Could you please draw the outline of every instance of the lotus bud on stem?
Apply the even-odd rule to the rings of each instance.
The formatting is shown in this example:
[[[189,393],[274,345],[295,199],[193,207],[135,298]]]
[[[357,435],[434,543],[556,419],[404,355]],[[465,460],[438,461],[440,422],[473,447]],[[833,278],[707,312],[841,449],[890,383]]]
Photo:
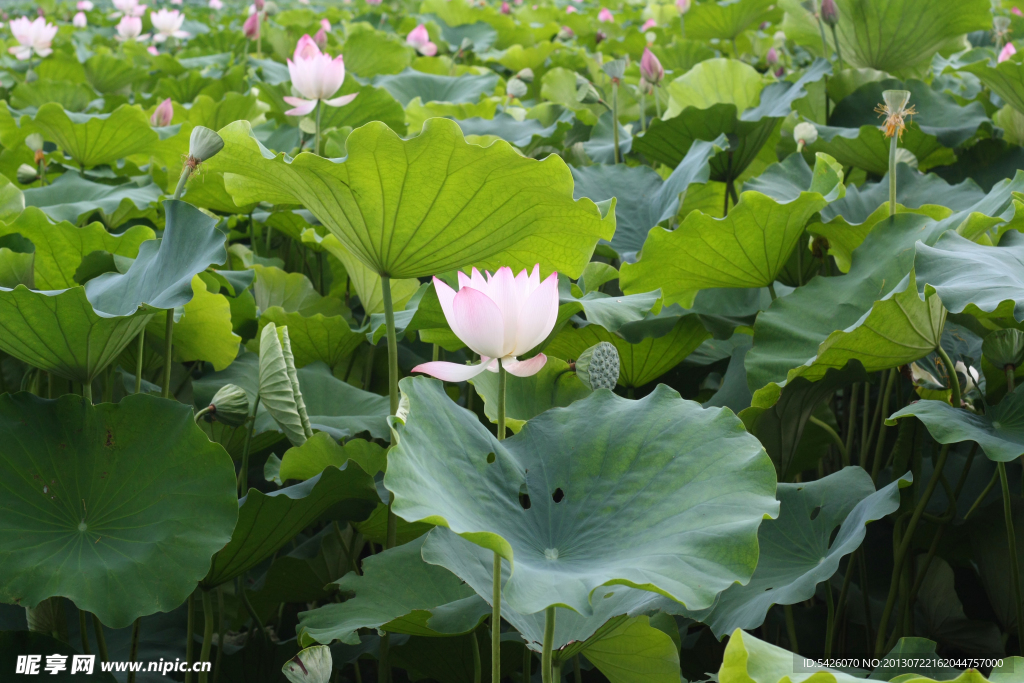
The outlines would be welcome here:
[[[884,116],[883,131],[886,137],[890,139],[889,168],[889,185],[890,195],[889,214],[891,218],[896,212],[896,174],[895,169],[897,157],[898,142],[906,128],[905,119],[917,113],[913,105],[908,107],[911,92],[903,90],[888,90],[883,92],[884,104],[878,105],[875,110],[880,116]]]
[[[821,22],[829,26],[832,33],[834,45],[840,69],[844,68],[840,45],[838,40],[836,26],[839,20],[839,11],[835,0],[821,0],[821,10],[820,14]]]

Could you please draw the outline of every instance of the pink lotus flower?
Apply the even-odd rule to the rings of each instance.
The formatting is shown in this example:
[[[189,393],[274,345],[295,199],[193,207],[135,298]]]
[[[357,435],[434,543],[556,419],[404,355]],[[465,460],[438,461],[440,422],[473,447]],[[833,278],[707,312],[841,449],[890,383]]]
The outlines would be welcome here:
[[[127,15],[124,15],[116,27],[118,35],[118,39],[122,41],[134,40],[139,39],[143,27],[141,18]]]
[[[161,127],[170,125],[174,112],[171,98],[165,98],[155,109],[150,119],[151,125]]]
[[[209,0],[208,4],[209,8],[215,10],[219,10],[223,9],[223,2],[220,0]]]
[[[322,50],[326,48],[327,44],[327,34],[322,27],[316,33],[313,37],[313,40],[318,47]]]
[[[664,77],[664,70],[659,60],[649,48],[645,48],[640,63],[640,69],[643,79],[652,85],[658,85]]]
[[[74,16],[72,20],[72,25],[77,28],[85,28],[88,24],[86,15],[84,11],[78,11]]]
[[[153,56],[157,56],[159,55],[159,51],[155,46],[151,45],[147,48],[147,52]]]
[[[115,16],[123,15],[133,17],[142,17],[144,14],[147,7],[146,5],[139,5],[137,0],[113,0],[113,4],[118,11]]]
[[[680,14],[685,14],[689,12],[692,6],[692,0],[675,0],[675,5],[677,9]]]
[[[330,21],[325,18],[320,19],[320,25],[323,31],[329,33],[332,31],[332,27]]]
[[[502,2],[500,9],[501,13],[507,15],[511,13],[511,7],[508,2]]]
[[[529,275],[525,269],[515,276],[509,267],[500,268],[495,275],[482,276],[474,267],[471,277],[459,272],[459,289],[457,293],[436,276],[433,281],[444,314],[454,333],[472,350],[482,356],[479,364],[469,366],[439,361],[425,363],[413,368],[413,372],[422,372],[449,382],[465,381],[487,370],[498,372],[499,364],[511,374],[522,377],[534,375],[542,369],[547,359],[543,353],[524,361],[517,360],[517,356],[530,351],[549,335],[557,320],[559,303],[557,274],[553,273],[541,283],[538,264]]]
[[[383,0],[366,0],[367,4],[371,5],[372,6],[377,6],[381,4]]]
[[[89,0],[79,0],[76,5],[76,10],[86,11],[90,11],[94,8],[94,4]]]
[[[150,13],[150,20],[156,32],[153,37],[153,42],[158,43],[162,42],[170,38],[186,38],[191,35],[187,32],[180,30],[185,18],[183,14],[176,10],[161,9],[160,11]]]
[[[614,23],[615,19],[611,11],[606,8],[601,8],[598,14],[598,21],[605,23]]]
[[[657,22],[654,18],[649,19],[642,25],[641,30],[645,32],[649,30],[657,27]]]
[[[766,63],[770,66],[774,66],[779,63],[779,58],[778,53],[775,47],[772,47],[767,51],[765,59]]]
[[[293,56],[287,63],[293,87],[301,94],[303,98],[287,96],[283,99],[294,108],[284,113],[291,116],[303,116],[312,112],[319,101],[333,107],[341,107],[351,102],[358,93],[327,99],[339,90],[345,79],[345,70],[343,56],[339,54],[334,60],[327,54],[323,53],[310,36],[306,33],[299,41]]]
[[[997,62],[1001,63],[1010,59],[1017,51],[1013,44],[1008,42],[1001,50],[998,56]]]
[[[51,43],[58,30],[56,25],[48,23],[43,17],[39,17],[34,20],[29,20],[26,16],[10,21],[10,28],[14,37],[20,45],[9,48],[8,52],[12,54],[19,60],[28,60],[34,52],[38,57],[46,57],[52,53]]]
[[[429,34],[424,24],[420,24],[407,35],[406,42],[417,50],[421,54],[427,56],[435,56],[437,53],[437,46],[430,41]]]
[[[573,6],[572,7],[571,5],[566,7],[566,13],[568,14],[577,13],[577,9]]]
[[[1024,12],[1018,7],[1015,6],[1011,8],[1010,12],[1015,15],[1018,16],[1024,16]]]
[[[249,15],[243,25],[243,32],[247,39],[255,39],[259,36],[260,24],[260,14],[258,11]]]

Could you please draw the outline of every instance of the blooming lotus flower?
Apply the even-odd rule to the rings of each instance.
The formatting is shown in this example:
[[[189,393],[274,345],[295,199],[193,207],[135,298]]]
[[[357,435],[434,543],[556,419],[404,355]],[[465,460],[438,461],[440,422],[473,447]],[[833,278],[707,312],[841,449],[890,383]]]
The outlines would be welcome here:
[[[691,8],[692,4],[692,0],[676,0],[675,5],[677,9],[680,14],[685,14],[689,12]]]
[[[94,8],[94,4],[89,0],[79,0],[76,5],[76,9],[83,11],[90,11]]]
[[[1012,43],[1007,43],[1002,49],[999,54],[997,60],[999,64],[1010,59],[1014,55],[1017,53],[1016,49]]]
[[[223,9],[223,2],[220,0],[209,0],[208,6],[214,10],[219,10]]]
[[[500,9],[501,13],[507,15],[511,13],[511,7],[508,2],[502,2]]]
[[[299,40],[292,60],[286,61],[293,86],[304,98],[288,96],[283,99],[295,108],[285,112],[286,115],[303,116],[312,112],[320,100],[331,107],[341,107],[354,100],[358,93],[327,99],[339,90],[345,79],[345,68],[342,54],[332,59],[330,55],[323,53],[310,36],[306,34]]]
[[[139,39],[142,29],[142,22],[141,18],[133,16],[125,15],[121,19],[116,28],[118,35],[118,39],[122,41],[134,40]]]
[[[645,48],[640,63],[640,69],[643,79],[652,85],[658,85],[664,77],[664,70],[659,60],[649,48]]]
[[[424,24],[420,24],[407,35],[406,42],[417,50],[421,54],[427,56],[434,56],[437,52],[437,48],[435,44],[430,41],[429,34]]]
[[[53,39],[57,32],[56,25],[48,23],[45,18],[39,17],[30,21],[26,16],[10,21],[10,27],[14,37],[20,45],[8,49],[18,60],[28,60],[34,52],[38,57],[45,57],[52,53],[51,44]]]
[[[77,28],[85,28],[88,24],[86,15],[84,11],[78,11],[74,16],[72,21],[72,25]]]
[[[1015,15],[1018,16],[1024,16],[1024,13],[1019,7],[1015,6],[1011,8],[1010,12]]]
[[[158,11],[150,13],[150,18],[156,32],[153,37],[154,42],[159,43],[171,38],[185,38],[189,37],[189,33],[181,30],[185,17],[178,10],[170,10],[162,9]]]
[[[558,280],[555,272],[541,283],[538,264],[529,275],[525,269],[515,276],[509,267],[500,268],[496,274],[484,277],[474,267],[471,277],[459,272],[459,292],[435,277],[433,281],[444,315],[455,334],[472,350],[482,356],[479,364],[469,366],[439,361],[425,363],[413,368],[413,372],[422,372],[449,382],[465,381],[487,370],[497,373],[499,365],[513,375],[524,377],[534,375],[542,369],[547,359],[543,353],[522,362],[516,357],[527,352],[543,341],[553,329],[558,317]]]
[[[142,17],[148,5],[139,5],[137,0],[113,0],[113,5],[118,11],[115,16],[123,15],[133,17]]]
[[[577,9],[573,6],[570,5],[566,7],[566,13],[569,14],[576,13]]]
[[[170,125],[173,115],[173,104],[171,98],[167,98],[157,106],[152,115],[150,120],[152,125],[161,127]]]
[[[654,18],[649,19],[642,25],[641,30],[645,32],[656,27],[657,26],[657,22]]]
[[[254,12],[247,18],[243,25],[243,32],[247,39],[255,39],[259,36],[260,20],[260,12]]]
[[[601,8],[598,14],[598,21],[605,23],[614,23],[615,19],[611,11],[606,8]]]

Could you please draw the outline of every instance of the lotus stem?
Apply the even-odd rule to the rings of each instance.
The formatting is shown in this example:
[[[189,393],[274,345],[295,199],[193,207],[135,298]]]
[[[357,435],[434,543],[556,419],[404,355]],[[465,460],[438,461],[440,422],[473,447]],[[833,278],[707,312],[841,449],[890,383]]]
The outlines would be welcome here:
[[[82,648],[82,653],[87,655],[91,654],[90,642],[88,637],[86,613],[85,611],[79,608],[78,612],[80,633]]]
[[[896,215],[896,198],[897,194],[896,179],[896,157],[898,146],[898,135],[893,135],[890,140],[889,161],[889,216],[892,217]]]
[[[830,60],[831,58],[829,47],[828,45],[824,27],[824,23],[821,18],[820,0],[817,1],[815,9],[815,17],[819,28],[823,49],[824,56],[826,60]]]
[[[794,616],[792,609],[792,605],[785,605],[783,606],[788,639],[789,638],[791,650],[796,654],[799,650],[799,646],[796,632]]]
[[[191,174],[191,167],[186,163],[183,168],[173,195],[173,199],[179,200],[184,192],[186,184]]]
[[[1004,369],[1007,385],[1007,393],[1011,393],[1014,391],[1015,383],[1015,369],[1013,365],[1007,365]]]
[[[860,384],[854,383],[846,396],[847,428],[845,447],[847,456],[843,463],[845,467],[850,464],[849,457],[852,450],[854,433],[856,429],[857,403]]]
[[[574,683],[582,683],[582,674],[579,661],[579,655],[575,655],[573,659]]]
[[[199,661],[204,663],[209,661],[211,647],[212,643],[214,619],[214,615],[212,603],[212,598],[209,590],[202,590],[202,602],[204,613],[204,632],[202,646]],[[200,673],[199,678],[199,683],[208,683],[208,671],[205,667]]]
[[[388,354],[390,411],[391,416],[397,414],[399,404],[397,335],[395,327],[394,310],[390,280],[390,276],[382,275],[381,279],[387,339]],[[390,679],[389,646],[389,634],[385,633],[381,638],[379,668],[378,679],[379,683],[387,683]],[[391,494],[388,505],[386,548],[390,549],[397,544],[397,519],[392,508],[394,498]]]
[[[772,301],[774,301],[778,298],[774,287],[774,283],[768,283],[767,288],[769,292]]]
[[[224,645],[224,614],[225,608],[223,590],[223,586],[217,586],[218,617],[218,648],[214,666],[213,682],[218,683]]]
[[[109,656],[102,624],[97,616],[94,613],[92,616],[94,628],[96,635],[99,657],[102,662],[109,662]]]
[[[662,115],[661,110],[660,104],[660,100],[658,97],[657,89],[661,86],[655,86],[655,89],[651,90],[654,96],[656,112],[657,117],[660,119]]]
[[[501,617],[501,557],[496,551],[493,556],[493,569],[491,635],[491,673],[492,683],[500,683],[501,677],[500,653]]]
[[[950,400],[954,408],[960,408],[962,400],[959,379],[957,375],[955,366],[946,352],[940,345],[936,346],[936,352],[946,367],[949,378],[951,393]]]
[[[253,404],[252,414],[247,422],[245,427],[247,431],[243,447],[242,461],[239,474],[239,496],[240,498],[246,495],[248,490],[247,480],[249,465],[249,459],[251,443],[254,430],[254,425],[260,400],[258,393]]]
[[[950,445],[946,444],[941,449],[932,474],[920,499],[913,512],[910,520],[894,556],[894,565],[888,594],[876,637],[874,650],[877,656],[881,656],[886,641],[885,632],[895,604],[898,584],[917,524],[923,513],[938,483],[948,457]]]
[[[884,447],[886,430],[885,420],[888,413],[889,403],[889,399],[892,392],[892,387],[899,373],[897,369],[891,369],[889,373],[885,386],[883,395],[879,397],[880,402],[879,433],[872,466],[872,479],[875,480],[881,465],[882,455],[882,451]]]
[[[129,662],[135,662],[138,660],[138,654],[141,626],[141,616],[133,622],[131,637],[129,656]],[[127,683],[134,683],[136,679],[136,672],[133,670],[128,673]]]
[[[1010,576],[1015,608],[1016,627],[1018,635],[1024,631],[1024,608],[1022,608],[1020,578],[1011,500],[1005,462],[997,462],[997,469],[1001,485],[1010,563]]]
[[[826,657],[830,656],[832,652],[832,643],[834,635],[835,623],[835,608],[830,581],[826,580],[824,583],[826,596],[827,614],[827,620],[825,640],[825,650],[824,652]]]
[[[527,644],[524,641],[524,650],[523,652],[521,677],[522,679],[521,683],[530,683],[532,668],[532,654]]]
[[[92,380],[88,380],[82,383],[82,395],[85,400],[91,405],[93,403]]]
[[[473,674],[473,679],[474,683],[481,683],[482,673],[482,667],[479,642],[476,629],[469,634],[471,638],[472,642]]]
[[[141,387],[143,366],[143,362],[145,335],[145,328],[143,328],[138,335],[135,386],[135,393],[137,394],[141,393]]]
[[[206,414],[210,412],[213,406],[208,406],[200,410],[195,413],[194,418],[195,422],[198,423],[200,419]]]
[[[828,436],[835,444],[839,450],[841,455],[843,465],[846,466],[850,463],[847,449],[843,441],[836,431],[827,423],[812,415],[811,414],[809,421],[825,431]]]
[[[641,132],[646,134],[646,95],[641,86],[640,91],[640,111],[641,115],[640,119],[641,125]]]
[[[838,40],[837,33],[835,25],[831,25],[831,30],[833,37],[834,45],[839,65],[840,70],[845,69],[842,57],[840,45]]]
[[[552,683],[552,652],[554,636],[555,622],[555,606],[548,606],[545,611],[545,625],[541,664],[542,683]]]
[[[170,388],[172,363],[172,343],[174,319],[174,313],[173,309],[166,310],[164,349],[163,391],[162,396],[165,398],[170,398],[171,394]]]
[[[322,109],[322,101],[317,99],[316,109],[315,126],[314,149],[314,154],[320,156],[321,119]]]
[[[619,135],[618,124],[618,80],[613,78],[612,81],[612,98],[611,109],[614,147],[613,148],[613,159],[615,164],[620,163]]]
[[[964,516],[964,521],[966,521],[980,505],[989,494],[994,487],[999,477],[998,467],[993,473],[990,481],[976,499],[970,508]]]
[[[194,659],[194,639],[195,617],[195,609],[194,592],[188,595],[187,604],[187,619],[186,642],[186,661],[187,665],[184,683],[191,683],[192,679],[192,666]]]

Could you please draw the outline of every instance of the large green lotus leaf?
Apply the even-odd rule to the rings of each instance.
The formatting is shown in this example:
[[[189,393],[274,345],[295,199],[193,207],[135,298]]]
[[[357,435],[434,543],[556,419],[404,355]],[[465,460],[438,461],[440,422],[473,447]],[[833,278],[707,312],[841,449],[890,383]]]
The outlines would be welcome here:
[[[1019,59],[1011,58],[992,66],[988,60],[977,61],[961,66],[960,70],[973,74],[1004,101],[1019,112],[1024,112],[1024,68]]]
[[[973,31],[991,30],[991,4],[985,0],[966,0],[951,5],[943,0],[837,0],[840,19],[836,26],[843,57],[851,66],[871,68],[892,73],[905,72],[930,61],[934,54],[953,40]]]
[[[661,288],[666,303],[680,302],[684,306],[691,306],[697,290],[713,288],[760,288],[773,284],[804,232],[806,222],[830,201],[843,196],[842,170],[829,156],[818,156],[808,188],[789,201],[781,202],[759,192],[745,191],[726,218],[718,219],[698,211],[691,212],[675,231],[652,228],[637,264],[623,264],[621,283],[624,292],[633,293]]]
[[[279,475],[282,480],[307,480],[319,474],[329,466],[342,467],[346,461],[353,460],[367,473],[374,475],[386,469],[386,450],[374,442],[360,439],[353,439],[341,445],[325,432],[319,432],[300,446],[290,448],[281,459]]]
[[[384,310],[382,278],[351,253],[334,234],[321,237],[312,229],[304,231],[302,238],[304,244],[313,241],[341,262],[344,267],[350,283],[366,313],[373,314],[383,314]],[[421,285],[417,279],[399,279],[391,281],[392,299],[396,311],[403,309]]]
[[[89,382],[99,375],[146,326],[153,315],[142,313],[125,317],[100,316],[93,309],[82,286],[59,291],[41,292],[18,286],[12,290],[0,289],[0,350],[38,368],[77,382]]]
[[[610,110],[599,115],[597,123],[593,126],[589,140],[583,143],[583,150],[587,157],[595,163],[602,164],[613,164],[615,159],[614,151],[615,147],[614,129]],[[628,128],[619,123],[618,127],[619,137],[619,159],[624,158],[632,148],[632,127]]]
[[[179,362],[202,360],[210,362],[216,371],[224,370],[236,359],[241,338],[233,330],[229,298],[219,293],[210,292],[202,278],[197,275],[193,277],[191,285],[192,298],[182,307],[182,315],[175,322],[172,334],[173,350],[173,359]],[[154,317],[147,327],[147,336],[162,343],[165,338],[166,311]]]
[[[494,268],[503,264],[518,269],[540,264],[545,272],[556,270],[577,278],[587,263],[598,240],[612,238],[614,216],[603,217],[591,200],[572,201],[572,177],[566,165],[553,154],[543,161],[524,158],[504,141],[483,148],[466,143],[455,121],[431,118],[419,136],[404,142],[384,125],[372,123],[355,130],[347,140],[348,157],[341,163],[302,153],[293,160],[275,156],[261,146],[243,121],[221,130],[227,146],[207,163],[215,170],[226,171],[226,183],[235,200],[304,205],[353,254],[376,273],[398,279],[426,276],[472,264]]]
[[[614,333],[597,324],[590,324],[580,327],[565,327],[543,350],[549,356],[566,360],[579,358],[583,351],[600,342],[609,342],[616,346],[620,359],[619,384],[629,388],[640,387],[653,381],[680,363],[707,339],[711,336],[697,315],[680,315],[675,312],[664,311],[660,316],[649,316],[656,325],[658,335],[624,338],[621,328],[619,333]]]
[[[276,306],[262,311],[259,320],[260,329],[268,323],[274,323],[279,327],[288,326],[296,367],[301,367],[320,361],[333,369],[356,350],[366,338],[362,332],[353,331],[344,317],[340,315],[328,316],[318,313],[311,316],[304,316],[297,312],[288,312]]]
[[[304,482],[283,488],[268,494],[251,488],[245,497],[238,501],[238,520],[229,542],[213,556],[212,566],[203,567],[209,570],[202,582],[204,588],[213,588],[256,566],[309,525],[326,516],[333,519],[358,520],[365,519],[380,500],[372,477],[353,462],[348,462],[339,467],[328,467],[320,474]]]
[[[937,293],[950,313],[968,312],[978,317],[997,316],[1011,316],[1019,322],[1024,320],[1024,270],[1024,235],[1013,229],[1004,234],[998,246],[982,246],[953,232],[943,234],[932,247],[918,242],[915,267],[919,289]]]
[[[699,408],[663,385],[640,401],[629,401],[603,389],[565,408],[550,410],[530,421],[519,434],[499,442],[477,418],[448,399],[440,382],[424,378],[407,378],[400,384],[410,407],[406,424],[394,420],[398,445],[391,450],[384,484],[394,495],[393,511],[405,520],[437,523],[506,558],[515,569],[503,592],[511,607],[528,615],[559,604],[587,615],[593,614],[592,597],[602,586],[620,584],[657,592],[697,609],[710,606],[719,592],[735,581],[746,582],[756,563],[756,529],[762,518],[776,513],[774,470],[766,454],[729,411]],[[608,537],[619,539],[612,547],[605,541]]]
[[[228,214],[250,214],[257,205],[254,203],[238,206],[226,190],[222,173],[206,172],[205,169],[200,178],[192,181],[188,185],[184,198],[195,207]],[[180,153],[173,156],[180,159]],[[168,168],[176,168],[172,165],[168,164]]]
[[[210,266],[225,263],[228,259],[225,247],[226,235],[216,228],[217,221],[189,204],[179,200],[166,200],[164,204],[166,224],[161,241],[151,240],[140,245],[138,256],[126,273],[105,273],[86,282],[86,291],[93,306],[101,315],[116,316],[133,314],[140,306],[162,309],[170,309],[187,304],[192,298],[192,278]]]
[[[491,72],[478,75],[468,73],[456,77],[431,74],[406,68],[402,73],[391,75],[381,75],[373,79],[373,85],[385,89],[404,107],[414,98],[419,98],[423,104],[436,101],[459,103],[477,102],[480,97],[494,92],[498,82],[498,74]]]
[[[251,267],[255,274],[253,293],[258,310],[262,312],[274,307],[278,307],[289,313],[298,313],[305,316],[310,316],[320,313],[328,315],[340,315],[344,310],[342,302],[337,299],[321,296],[315,289],[311,281],[302,272],[294,273],[276,267],[256,264]]]
[[[899,418],[914,416],[924,423],[932,437],[940,443],[951,444],[966,441],[975,441],[990,459],[999,462],[1009,462],[1024,454],[1024,391],[1015,391],[1006,395],[997,405],[987,406],[984,415],[953,408],[947,401],[935,400],[925,400],[914,402],[889,416],[885,423],[893,426]]]
[[[784,382],[791,371],[817,355],[819,345],[834,332],[857,324],[874,305],[902,283],[912,269],[916,242],[933,244],[944,231],[959,228],[974,212],[1008,221],[1014,214],[1012,191],[1024,186],[1024,174],[1014,179],[1001,182],[986,196],[973,205],[937,222],[923,216],[901,214],[878,224],[854,253],[849,273],[840,277],[817,278],[790,294],[780,298],[758,316],[754,326],[754,346],[745,358],[749,385],[754,391],[771,382]]]
[[[760,24],[771,16],[775,4],[774,0],[721,0],[716,2],[695,3],[692,10],[684,16],[684,27],[687,38],[701,40],[719,39],[724,40],[734,40],[746,30]]]
[[[43,135],[46,140],[54,143],[81,168],[90,168],[100,165],[109,164],[129,155],[148,152],[159,140],[158,134],[153,130],[145,113],[136,106],[122,105],[109,114],[78,114],[66,112],[59,104],[43,104],[34,117],[33,124]]]
[[[781,388],[775,384],[770,384],[759,390],[752,390],[751,405],[739,414],[749,431],[759,439],[775,463],[781,480],[790,481],[805,467],[798,456],[810,418],[820,406],[828,400],[835,391],[854,382],[866,380],[866,375],[860,363],[852,363],[840,370],[829,370],[819,381],[811,381],[805,378],[798,378]]]
[[[25,204],[23,192],[10,180],[5,176],[0,176],[0,221],[8,221],[14,219],[25,209]]]
[[[674,168],[680,163],[695,140],[714,140],[723,133],[730,137],[730,148],[715,155],[711,163],[711,179],[718,181],[736,180],[754,160],[774,131],[779,121],[789,115],[793,102],[807,95],[806,87],[831,73],[831,65],[824,60],[817,60],[794,82],[781,81],[765,86],[762,77],[751,67],[737,60],[711,59],[700,63],[668,85],[667,90],[671,96],[669,109],[663,118],[653,120],[647,132],[634,138],[633,150]]]
[[[467,585],[446,569],[424,562],[421,556],[424,536],[406,543],[365,559],[363,563],[363,574],[348,573],[334,583],[340,592],[355,594],[343,603],[329,605],[299,614],[300,629],[303,635],[325,644],[337,640],[352,645],[359,644],[358,628],[377,628],[391,632],[418,635],[453,635],[472,631],[490,611],[490,607]],[[434,626],[439,609],[443,608],[443,624],[441,628]]]
[[[718,680],[723,683],[863,683],[863,679],[841,671],[819,667],[806,667],[806,671],[794,671],[794,652],[762,641],[738,628],[731,635],[725,649],[722,664],[718,672]],[[983,683],[980,679],[969,683]]]
[[[639,252],[650,229],[678,214],[682,197],[691,184],[702,184],[708,182],[710,171],[709,162],[712,156],[728,145],[726,138],[721,136],[713,142],[696,141],[676,168],[664,181],[656,172],[646,166],[631,167],[624,164],[600,165],[572,168],[575,198],[587,197],[595,202],[601,202],[616,197],[616,231],[609,245],[625,258],[629,259]]]
[[[50,596],[66,596],[82,609],[93,612],[109,627],[124,628],[139,616],[174,609],[188,597],[209,567],[211,556],[228,541],[237,516],[233,465],[222,448],[210,442],[195,423],[189,406],[144,395],[126,396],[119,404],[85,405],[82,398],[69,394],[51,402],[25,393],[0,397],[0,418],[6,438],[0,446],[0,468],[5,494],[0,502],[5,521],[0,552],[0,600],[32,607]]]
[[[104,54],[98,53],[91,56],[84,64],[85,77],[96,90],[104,94],[111,94],[145,77],[147,71],[134,65],[131,60],[111,54]]]
[[[34,275],[35,287],[42,290],[53,290],[74,287],[78,284],[73,277],[85,257],[94,252],[100,251],[135,259],[142,243],[155,237],[152,229],[142,225],[132,226],[119,235],[110,234],[99,222],[80,227],[64,221],[54,225],[41,210],[33,207],[25,210],[10,223],[0,224],[0,236],[18,234],[32,242],[35,248],[34,257]]]
[[[120,185],[109,185],[93,182],[84,178],[75,170],[69,170],[47,186],[27,189],[24,193],[26,206],[38,207],[53,220],[77,223],[81,217],[91,215],[98,210],[106,218],[119,212],[123,214],[132,208],[145,209],[155,204],[163,192],[153,183],[144,184],[128,183]]]
[[[227,92],[220,98],[216,100],[206,95],[198,95],[187,112],[188,121],[194,126],[204,126],[213,130],[217,130],[237,120],[246,120],[256,124],[261,123],[270,106],[263,102],[254,94],[248,93]]]
[[[450,26],[440,17],[428,15],[424,15],[424,19],[428,16],[437,23],[441,31],[442,37],[448,45],[450,52],[457,53],[467,38],[472,45],[468,48],[477,53],[485,52],[497,41],[498,35],[497,31],[487,23],[480,21],[468,24],[463,24],[456,26]]]
[[[816,125],[818,140],[807,148],[811,151],[829,154],[842,164],[859,168],[876,175],[882,175],[887,172],[888,164],[889,143],[876,125],[866,125],[855,128],[842,128],[830,126]],[[955,155],[949,150],[945,148],[932,136],[927,135],[910,122],[899,146],[914,153],[921,168],[927,168],[956,161]]]
[[[362,85],[353,78],[347,78],[338,95],[359,94],[352,102],[342,107],[326,107],[322,113],[321,124],[324,130],[331,127],[340,128],[347,126],[357,128],[372,121],[381,121],[400,134],[404,134],[406,129],[405,113],[403,107],[387,89],[370,85]]]
[[[546,127],[539,119],[529,118],[520,121],[501,111],[492,118],[483,118],[479,116],[463,119],[456,119],[460,127],[465,135],[487,136],[496,136],[519,148],[525,149],[541,144],[550,144],[559,142],[571,128],[574,117],[572,111],[566,111]]]
[[[30,288],[34,288],[33,264],[34,254],[30,253],[13,251],[6,247],[0,247],[0,287],[12,289],[19,285],[23,285]]]
[[[12,106],[22,110],[41,107],[47,104],[52,104],[69,112],[83,112],[96,97],[96,93],[87,84],[64,81],[47,81],[39,79],[31,83],[19,83],[11,93],[10,100]]]
[[[777,495],[781,505],[779,518],[762,523],[758,536],[760,552],[757,569],[748,584],[732,586],[724,591],[712,609],[690,615],[709,626],[717,637],[721,637],[738,628],[752,630],[761,625],[773,604],[791,605],[813,598],[817,584],[828,581],[839,568],[841,560],[859,547],[866,536],[866,524],[892,514],[899,506],[899,490],[911,484],[909,474],[876,491],[870,475],[859,467],[847,467],[824,478],[804,483],[779,483]]]
[[[618,332],[625,326],[645,320],[651,316],[652,309],[656,314],[661,311],[661,294],[659,290],[637,294],[614,296],[598,291],[597,286],[587,286],[588,291],[581,296],[576,296],[573,292],[573,284],[564,276],[559,283],[559,323],[566,321],[569,317],[578,313],[584,313],[588,322],[597,324],[610,332]],[[666,320],[666,332],[674,322]],[[555,332],[562,327],[556,322]]]
[[[807,230],[813,234],[822,236],[829,240],[829,254],[835,258],[838,267],[844,273],[849,271],[852,252],[861,244],[868,233],[880,222],[888,217],[889,186],[887,174],[880,182],[848,186],[846,196],[832,203],[820,212],[822,223],[812,223]],[[936,175],[920,173],[907,164],[900,163],[896,165],[897,185],[897,212],[913,211],[941,221],[953,212],[968,209],[985,197],[984,191],[971,179],[952,186]]]
[[[354,23],[348,28],[348,33],[344,45],[345,65],[352,73],[363,78],[371,78],[383,74],[396,74],[408,67],[415,52],[396,35],[374,30],[368,24]]]
[[[506,425],[517,434],[527,422],[550,408],[566,406],[589,395],[591,391],[577,376],[565,361],[551,357],[539,373],[526,378],[510,377],[506,387]],[[478,375],[470,381],[484,400],[485,413],[492,422],[497,423],[498,378],[496,373],[487,372]]]

